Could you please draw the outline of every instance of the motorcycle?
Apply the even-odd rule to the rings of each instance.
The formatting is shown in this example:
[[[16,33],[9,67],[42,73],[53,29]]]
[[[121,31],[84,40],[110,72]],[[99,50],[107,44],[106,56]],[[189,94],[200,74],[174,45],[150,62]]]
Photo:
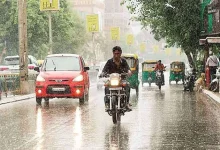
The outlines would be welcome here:
[[[210,91],[217,92],[219,91],[219,86],[220,72],[220,67],[218,67],[216,71],[215,78],[211,81],[209,89]]]
[[[194,72],[190,70],[191,71],[186,72],[185,79],[184,77],[184,82],[183,87],[184,85],[184,91],[190,90],[188,91],[192,92],[195,85],[196,77],[196,72]]]
[[[109,75],[105,75],[105,77],[108,77],[108,79],[105,83],[104,86],[109,89],[110,93],[111,94],[106,94],[104,98],[105,100],[108,99],[109,101],[109,109],[106,110],[107,113],[111,116],[112,116],[113,123],[116,124],[116,123],[121,121],[121,116],[125,114],[126,111],[130,111],[126,108],[127,104],[127,98],[126,91],[125,87],[129,84],[126,80],[127,74],[125,73],[121,74],[115,73],[113,73]],[[106,104],[106,101],[105,102]]]
[[[157,70],[156,73],[156,85],[158,86],[159,90],[161,90],[162,82],[162,71]]]

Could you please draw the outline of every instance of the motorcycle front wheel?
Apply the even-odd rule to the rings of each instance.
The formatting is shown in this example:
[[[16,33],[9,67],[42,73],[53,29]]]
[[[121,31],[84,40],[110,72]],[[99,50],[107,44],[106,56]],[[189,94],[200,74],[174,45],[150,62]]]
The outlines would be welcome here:
[[[117,122],[117,116],[116,107],[117,103],[116,100],[116,96],[112,96],[112,120],[115,125]]]
[[[214,92],[218,92],[219,90],[219,84],[216,80],[216,82],[212,82],[210,85],[210,86],[209,90]]]

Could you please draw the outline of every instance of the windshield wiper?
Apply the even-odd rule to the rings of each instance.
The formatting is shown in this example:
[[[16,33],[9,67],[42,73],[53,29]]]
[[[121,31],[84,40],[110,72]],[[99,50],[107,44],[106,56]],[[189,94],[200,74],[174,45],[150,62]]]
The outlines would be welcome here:
[[[54,71],[56,71],[56,66],[53,60],[52,61],[52,62],[54,66]]]

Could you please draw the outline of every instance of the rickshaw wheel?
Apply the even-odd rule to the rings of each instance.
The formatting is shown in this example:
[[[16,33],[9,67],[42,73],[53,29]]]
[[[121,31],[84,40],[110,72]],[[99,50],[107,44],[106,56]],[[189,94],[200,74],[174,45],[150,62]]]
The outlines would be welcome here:
[[[159,90],[161,90],[161,85],[159,85]]]
[[[135,89],[136,91],[136,95],[140,94],[139,93],[139,88],[138,85]]]

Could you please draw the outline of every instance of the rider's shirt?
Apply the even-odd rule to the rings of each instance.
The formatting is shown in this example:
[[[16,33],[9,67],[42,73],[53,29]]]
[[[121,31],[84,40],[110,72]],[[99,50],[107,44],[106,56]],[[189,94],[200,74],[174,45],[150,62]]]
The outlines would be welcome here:
[[[158,70],[163,71],[164,69],[164,65],[162,64],[156,64],[155,70]]]
[[[103,69],[102,72],[105,73],[109,74],[114,73],[120,73],[118,74],[125,72],[127,73],[130,69],[128,65],[126,60],[122,58],[121,58],[119,63],[117,64],[113,58],[112,58],[108,60]]]

